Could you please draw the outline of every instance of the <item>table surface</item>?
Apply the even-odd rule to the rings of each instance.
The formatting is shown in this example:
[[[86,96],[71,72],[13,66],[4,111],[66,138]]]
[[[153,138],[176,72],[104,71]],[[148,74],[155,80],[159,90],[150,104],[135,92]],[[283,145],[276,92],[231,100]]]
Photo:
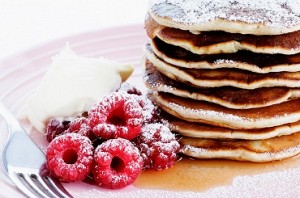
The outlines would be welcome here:
[[[91,31],[123,25],[139,24],[143,23],[148,4],[148,0],[89,0],[85,1],[81,0],[53,0],[49,1],[43,0],[0,0],[0,25],[1,29],[0,34],[0,59],[46,43],[56,39]]]

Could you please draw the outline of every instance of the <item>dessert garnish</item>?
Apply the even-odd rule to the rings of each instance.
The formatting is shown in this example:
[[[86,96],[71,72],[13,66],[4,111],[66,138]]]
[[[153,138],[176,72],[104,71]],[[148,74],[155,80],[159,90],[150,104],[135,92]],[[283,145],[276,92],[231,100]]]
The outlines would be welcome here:
[[[46,157],[47,165],[52,175],[63,181],[73,182],[80,181],[86,178],[89,174],[92,168],[93,160],[93,153],[94,149],[90,140],[85,136],[75,133],[67,133],[69,134],[62,135],[54,139],[47,148]]]
[[[133,66],[112,61],[101,57],[97,58],[85,57],[77,55],[71,48],[67,46],[60,53],[53,57],[53,61],[38,87],[28,99],[26,106],[26,114],[29,120],[38,131],[43,132],[48,121],[54,118],[58,119],[68,117],[75,117],[90,109],[93,104],[109,93],[118,89],[121,83],[127,79],[133,73]]]
[[[166,169],[173,166],[175,162],[177,155],[180,146],[173,133],[171,133],[170,129],[162,124],[158,123],[149,124],[145,125],[142,129],[141,135],[137,139],[136,143],[141,152],[141,154],[144,160],[144,169],[161,170]]]
[[[138,149],[128,140],[120,138],[108,140],[101,144],[96,148],[94,155],[95,165],[92,170],[93,175],[94,179],[98,185],[108,188],[115,189],[122,188],[134,182],[141,172],[143,167],[143,160]]]
[[[139,104],[134,95],[132,95],[120,92],[116,92],[104,97],[99,103],[95,105],[89,110],[88,115],[89,121],[89,125],[95,135],[103,139],[117,138],[119,137],[124,138],[130,140],[134,138],[140,134],[141,128],[143,121],[142,108]]]
[[[133,183],[143,170],[162,170],[172,167],[177,158],[177,154],[179,151],[179,144],[175,136],[170,129],[162,124],[158,123],[158,109],[149,99],[133,86],[128,84],[123,84],[120,89],[105,96],[86,113],[71,120],[60,121],[57,119],[50,120],[47,125],[46,136],[50,142],[47,152],[47,163],[51,173],[59,179],[63,181],[82,181],[90,177],[101,187],[115,189],[122,188]],[[87,149],[80,150],[82,143],[86,145]],[[82,161],[83,157],[88,157],[85,165]],[[77,167],[82,167],[84,171],[79,168]]]

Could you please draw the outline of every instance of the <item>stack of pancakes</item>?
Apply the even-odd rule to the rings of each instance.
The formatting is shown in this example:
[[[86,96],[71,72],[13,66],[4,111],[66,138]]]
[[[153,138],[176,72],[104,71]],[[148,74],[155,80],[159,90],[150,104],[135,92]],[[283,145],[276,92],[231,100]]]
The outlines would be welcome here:
[[[260,1],[254,0],[237,0],[233,1],[207,0],[158,0],[151,5],[145,23],[146,30],[150,40],[146,47],[145,71],[144,80],[147,87],[151,90],[149,97],[164,111],[163,118],[173,131],[182,135],[180,142],[182,147],[181,152],[186,155],[197,158],[224,158],[245,161],[264,162],[288,158],[300,154],[300,11],[295,1],[273,0]]]

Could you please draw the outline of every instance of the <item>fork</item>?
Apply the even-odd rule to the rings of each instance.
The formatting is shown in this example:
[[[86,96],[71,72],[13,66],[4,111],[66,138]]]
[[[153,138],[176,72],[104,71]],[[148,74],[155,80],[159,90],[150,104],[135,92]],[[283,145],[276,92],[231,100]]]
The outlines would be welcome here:
[[[45,155],[40,149],[33,141],[14,116],[10,112],[0,100],[0,113],[3,117],[6,120],[9,134],[9,137],[6,145],[3,151],[2,157],[4,166],[6,170],[7,174],[17,187],[21,191],[27,196],[31,198],[70,198],[72,197],[66,190],[59,181],[52,177],[51,176],[45,164]]]

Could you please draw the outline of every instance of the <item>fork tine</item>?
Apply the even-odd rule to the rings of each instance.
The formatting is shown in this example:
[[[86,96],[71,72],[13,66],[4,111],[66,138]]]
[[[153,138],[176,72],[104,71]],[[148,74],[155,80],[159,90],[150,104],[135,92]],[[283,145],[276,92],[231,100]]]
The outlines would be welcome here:
[[[57,196],[59,195],[54,192],[55,191],[52,187],[52,186],[47,185],[47,184],[42,177],[38,175],[34,175],[36,180],[37,181],[38,181],[41,186],[50,194],[51,194],[51,197],[56,198],[61,198],[61,196]]]
[[[25,174],[24,174],[22,178],[24,179],[24,180],[32,190],[36,192],[40,197],[47,198],[51,198],[51,196],[50,196],[41,190],[42,189],[38,186],[37,185],[32,179],[33,179],[31,175]]]
[[[25,186],[29,184],[25,184],[25,182],[22,177],[21,179],[20,177],[17,173],[13,173],[9,175],[11,176],[10,177],[13,182],[14,182],[18,189],[24,193],[26,195],[31,198],[39,198],[35,193]]]
[[[44,179],[47,180],[47,181],[58,194],[63,198],[73,198],[73,196],[68,193],[65,189],[60,182],[58,182],[52,178],[47,176],[45,176]]]
[[[58,195],[62,198],[72,198],[74,197],[70,194],[69,193],[57,179],[52,177],[50,173],[48,168],[47,168],[46,164],[43,164],[43,165],[40,169],[39,175],[41,179],[45,182],[47,186],[53,190]]]

